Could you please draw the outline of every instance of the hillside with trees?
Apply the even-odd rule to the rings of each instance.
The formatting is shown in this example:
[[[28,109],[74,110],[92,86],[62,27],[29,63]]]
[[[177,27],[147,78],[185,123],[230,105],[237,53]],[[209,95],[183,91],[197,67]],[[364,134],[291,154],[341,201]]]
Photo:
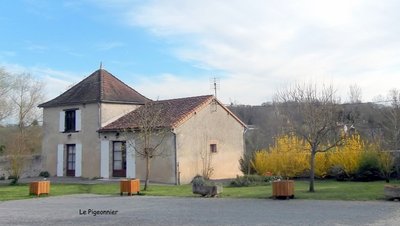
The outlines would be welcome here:
[[[360,101],[360,98],[350,99],[350,102],[342,103],[338,102],[333,117],[332,122],[336,124],[338,128],[349,133],[357,133],[365,142],[379,145],[379,148],[386,151],[400,150],[400,94],[399,90],[394,89],[389,92],[385,98],[380,97],[380,101],[364,103]],[[295,124],[305,125],[298,113],[289,119],[284,117],[279,111],[283,104],[282,102],[277,102],[273,103],[264,103],[258,106],[242,105],[236,105],[232,104],[228,107],[233,112],[248,126],[245,136],[246,148],[245,154],[241,160],[242,170],[245,173],[256,173],[249,163],[253,159],[255,151],[268,149],[275,145],[276,138],[287,133]],[[284,103],[287,112],[296,113],[298,108],[304,108],[304,102],[297,106],[293,101]],[[398,152],[394,152],[394,156],[395,176],[400,177],[400,160]],[[313,104],[319,104],[318,101]]]

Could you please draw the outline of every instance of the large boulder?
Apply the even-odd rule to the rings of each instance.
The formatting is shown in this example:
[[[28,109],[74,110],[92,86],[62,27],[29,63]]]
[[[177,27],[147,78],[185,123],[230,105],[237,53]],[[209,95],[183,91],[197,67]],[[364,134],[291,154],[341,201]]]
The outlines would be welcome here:
[[[198,175],[199,176],[195,176],[192,181],[192,190],[193,194],[199,194],[203,196],[204,197],[206,196],[211,197],[215,197],[222,192],[222,186],[214,185],[209,184],[203,177]]]

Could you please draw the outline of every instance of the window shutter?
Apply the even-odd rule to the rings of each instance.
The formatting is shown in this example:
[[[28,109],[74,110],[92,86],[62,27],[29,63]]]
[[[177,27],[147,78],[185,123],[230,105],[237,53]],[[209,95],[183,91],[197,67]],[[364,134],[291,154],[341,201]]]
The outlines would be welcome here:
[[[76,110],[75,115],[75,130],[77,131],[81,131],[81,110]]]
[[[109,153],[109,148],[110,142],[107,140],[101,140],[101,169],[100,176],[104,178],[109,178],[109,163],[110,165],[109,159],[110,151]]]
[[[59,132],[64,132],[65,130],[65,112],[63,111],[61,111],[59,115]]]
[[[82,144],[76,144],[75,162],[75,177],[81,177],[82,175]]]
[[[130,140],[126,142],[126,166],[127,164],[126,170],[126,174],[127,178],[135,178],[136,176],[136,167],[135,156],[136,154],[134,148],[135,142],[134,140]]]
[[[63,160],[64,154],[64,145],[62,144],[58,144],[57,149],[57,175],[58,177],[62,177],[63,175],[63,170],[64,164]]]

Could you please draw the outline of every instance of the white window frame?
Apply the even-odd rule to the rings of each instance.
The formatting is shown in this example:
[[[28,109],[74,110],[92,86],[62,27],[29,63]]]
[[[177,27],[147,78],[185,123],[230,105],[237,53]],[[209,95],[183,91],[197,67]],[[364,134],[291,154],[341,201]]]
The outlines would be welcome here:
[[[78,132],[82,130],[82,119],[81,114],[82,114],[80,109],[66,109],[62,111],[60,111],[59,116],[59,132]],[[65,125],[66,117],[66,111],[75,111],[75,130],[73,131],[66,131],[66,123]]]

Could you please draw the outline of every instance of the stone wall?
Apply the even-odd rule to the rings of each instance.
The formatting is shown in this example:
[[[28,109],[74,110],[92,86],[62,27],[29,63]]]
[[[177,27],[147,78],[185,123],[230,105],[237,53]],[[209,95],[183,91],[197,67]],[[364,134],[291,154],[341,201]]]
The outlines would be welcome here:
[[[35,177],[39,176],[40,172],[43,171],[42,160],[42,156],[40,155],[34,155],[32,156],[26,156],[25,160],[25,164],[23,172],[21,176],[21,178],[31,177]],[[7,156],[0,156],[0,177],[5,176],[3,177],[8,178],[9,175],[10,177],[10,172],[9,167],[10,169],[9,162]]]

